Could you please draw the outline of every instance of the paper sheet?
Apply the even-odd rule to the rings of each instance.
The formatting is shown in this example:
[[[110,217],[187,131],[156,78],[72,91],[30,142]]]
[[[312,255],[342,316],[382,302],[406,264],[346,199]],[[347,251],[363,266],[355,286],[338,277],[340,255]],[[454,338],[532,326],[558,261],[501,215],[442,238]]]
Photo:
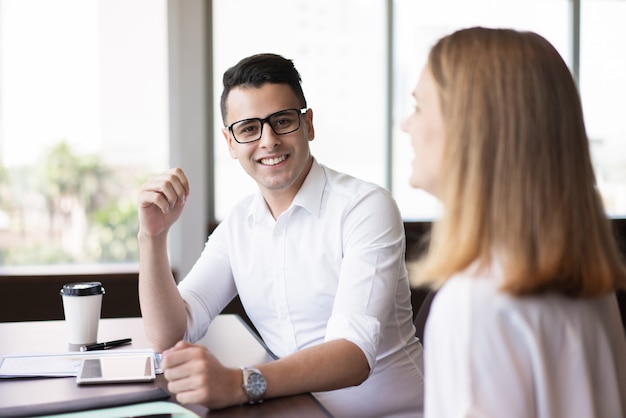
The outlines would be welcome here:
[[[160,401],[158,402],[152,402],[136,404],[126,406],[109,408],[62,414],[50,415],[44,416],[47,418],[108,418],[133,417],[166,414],[171,414],[173,418],[201,418],[196,413],[172,402]]]
[[[103,350],[83,352],[45,353],[11,354],[3,356],[0,362],[0,378],[27,377],[58,377],[77,376],[80,366],[82,360],[86,358],[99,358],[105,356],[115,356],[131,354],[145,354],[153,356],[155,363],[155,369],[158,374],[162,373],[160,366],[161,355],[152,350],[140,349],[131,349],[125,350],[118,349],[114,350]]]

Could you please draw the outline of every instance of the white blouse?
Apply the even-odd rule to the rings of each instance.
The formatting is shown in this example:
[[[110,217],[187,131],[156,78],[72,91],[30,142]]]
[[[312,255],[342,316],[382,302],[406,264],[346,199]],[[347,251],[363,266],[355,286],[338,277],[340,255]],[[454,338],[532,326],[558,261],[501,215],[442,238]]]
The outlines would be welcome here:
[[[572,299],[552,294],[524,297],[513,297],[498,291],[499,274],[492,271],[484,273],[462,273],[450,279],[440,290],[434,299],[426,326],[425,371],[425,417],[445,418],[449,417],[566,418],[577,417],[619,418],[626,416],[626,342],[615,294],[596,299]]]

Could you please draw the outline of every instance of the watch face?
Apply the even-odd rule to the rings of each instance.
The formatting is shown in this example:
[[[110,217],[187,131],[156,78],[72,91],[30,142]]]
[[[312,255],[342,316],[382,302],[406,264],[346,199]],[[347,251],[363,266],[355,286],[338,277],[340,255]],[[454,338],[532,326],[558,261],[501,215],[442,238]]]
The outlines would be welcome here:
[[[248,392],[251,396],[255,397],[259,397],[263,396],[266,390],[267,386],[266,380],[261,374],[257,373],[251,373],[248,378],[247,384]]]

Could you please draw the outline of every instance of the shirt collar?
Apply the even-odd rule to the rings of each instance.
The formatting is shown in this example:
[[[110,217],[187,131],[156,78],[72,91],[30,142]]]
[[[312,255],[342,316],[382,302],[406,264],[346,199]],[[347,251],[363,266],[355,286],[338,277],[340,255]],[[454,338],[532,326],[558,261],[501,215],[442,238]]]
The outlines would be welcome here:
[[[322,165],[318,164],[314,157],[313,159],[313,163],[308,175],[294,199],[291,206],[299,206],[305,209],[318,219],[321,211],[322,198],[326,183],[326,176]]]
[[[306,178],[295,197],[290,207],[286,212],[290,212],[295,205],[303,208],[317,218],[319,218],[321,208],[323,192],[326,184],[326,177],[323,167],[313,158],[312,166]],[[258,189],[250,206],[248,215],[248,219],[251,225],[255,223],[266,223],[273,224],[274,220],[264,199],[262,193]]]

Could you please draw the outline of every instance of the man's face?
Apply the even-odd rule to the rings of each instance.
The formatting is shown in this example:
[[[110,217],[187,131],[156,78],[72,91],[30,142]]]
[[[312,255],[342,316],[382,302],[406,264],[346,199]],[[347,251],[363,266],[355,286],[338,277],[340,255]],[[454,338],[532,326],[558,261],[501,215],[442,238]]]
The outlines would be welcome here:
[[[294,132],[282,135],[276,135],[268,123],[264,123],[261,137],[258,141],[241,144],[236,142],[227,128],[222,129],[232,157],[238,159],[242,167],[256,182],[264,195],[271,193],[289,199],[293,199],[307,175],[312,162],[309,146],[314,137],[312,118],[312,110],[308,110],[306,114],[301,115],[300,128]],[[226,101],[226,125],[249,118],[265,118],[273,113],[288,109],[299,109],[301,105],[289,85],[267,83],[258,88],[248,87],[238,87],[231,90]]]

